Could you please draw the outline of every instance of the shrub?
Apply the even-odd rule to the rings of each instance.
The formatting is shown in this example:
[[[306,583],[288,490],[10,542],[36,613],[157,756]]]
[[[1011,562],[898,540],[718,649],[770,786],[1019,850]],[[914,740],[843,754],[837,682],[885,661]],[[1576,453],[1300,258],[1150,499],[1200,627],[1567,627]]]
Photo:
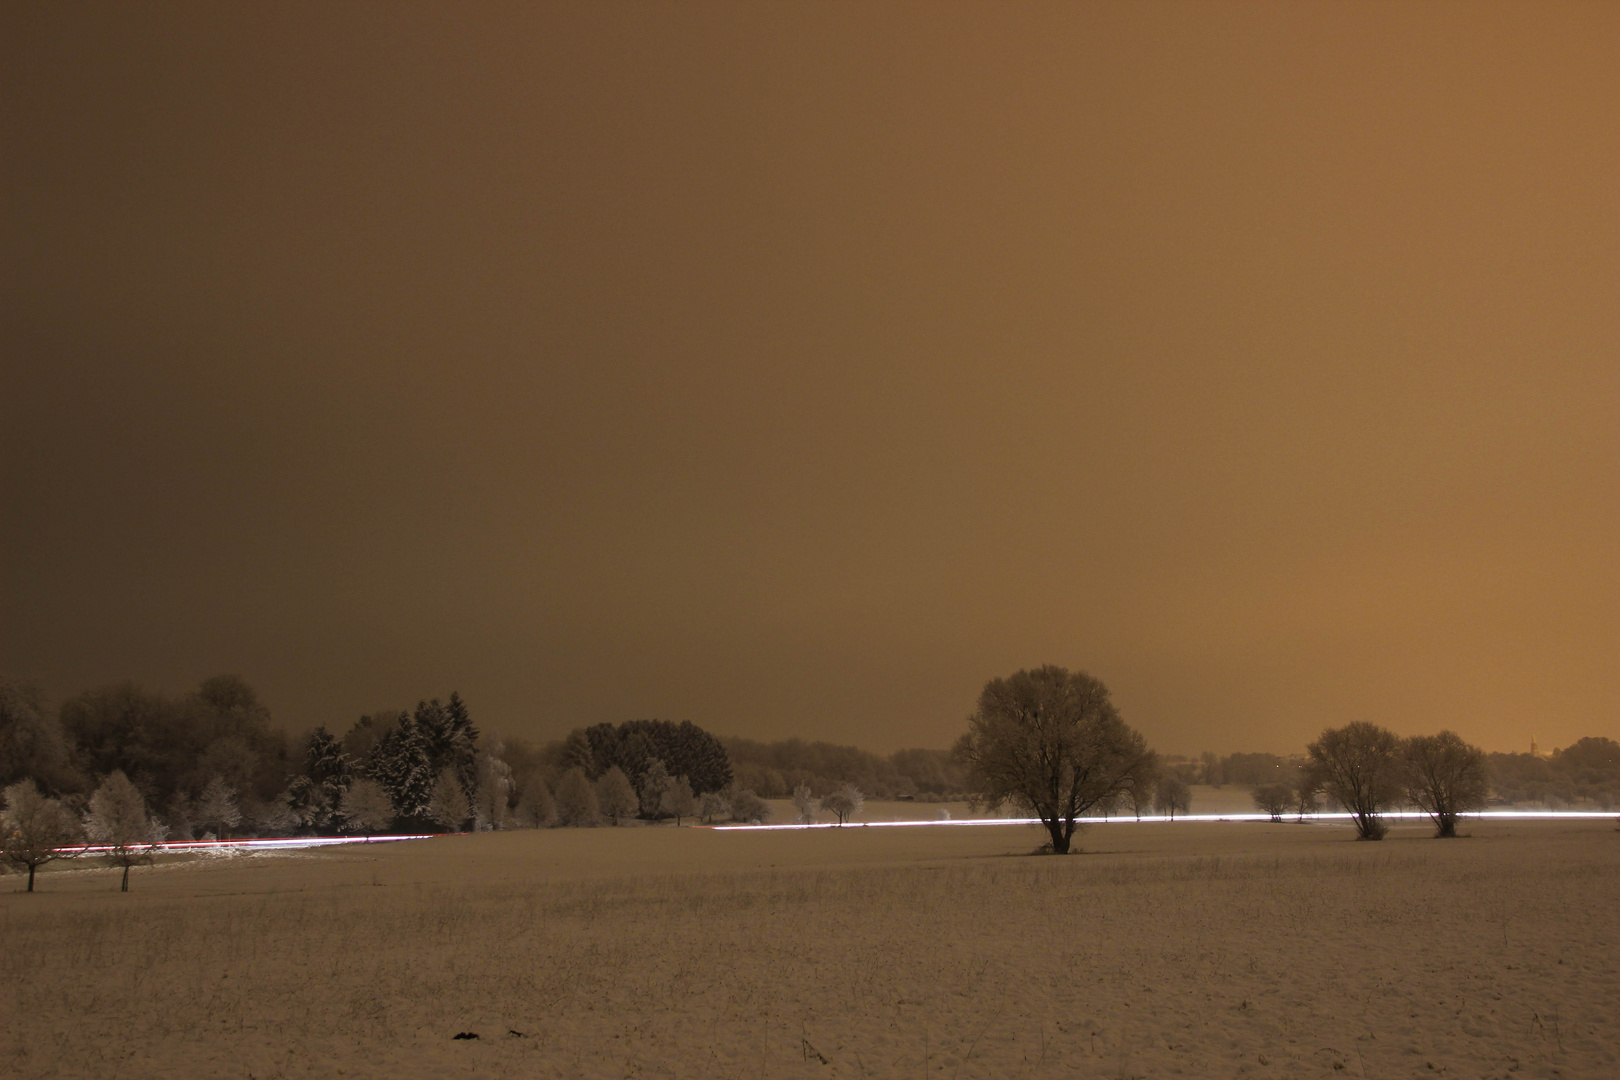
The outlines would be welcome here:
[[[750,790],[741,789],[734,792],[729,799],[731,817],[735,821],[752,824],[762,824],[768,821],[772,815],[771,807]]]

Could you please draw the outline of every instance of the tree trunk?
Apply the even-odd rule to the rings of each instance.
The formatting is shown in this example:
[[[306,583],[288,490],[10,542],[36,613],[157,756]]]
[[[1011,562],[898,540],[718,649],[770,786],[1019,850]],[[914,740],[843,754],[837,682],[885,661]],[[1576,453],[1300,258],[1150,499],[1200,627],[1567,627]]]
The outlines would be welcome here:
[[[1064,822],[1058,818],[1046,823],[1051,839],[1053,854],[1064,855],[1069,854],[1070,844],[1070,836],[1064,828]]]
[[[34,891],[35,865],[30,863],[29,868],[29,874],[28,883],[26,891],[30,893]]]
[[[127,863],[123,869],[123,873],[121,887],[121,892],[128,892],[128,887],[129,875],[130,871],[130,867]]]

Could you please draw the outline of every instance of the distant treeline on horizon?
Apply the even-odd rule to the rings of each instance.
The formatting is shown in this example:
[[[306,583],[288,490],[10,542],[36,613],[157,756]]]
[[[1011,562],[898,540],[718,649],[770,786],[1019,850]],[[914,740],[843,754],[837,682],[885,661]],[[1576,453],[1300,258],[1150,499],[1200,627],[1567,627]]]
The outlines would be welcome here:
[[[275,833],[416,827],[499,828],[555,821],[553,793],[575,769],[594,785],[616,770],[630,784],[630,816],[668,817],[661,790],[683,786],[689,801],[712,807],[789,797],[801,787],[822,798],[847,785],[874,799],[952,800],[969,794],[967,771],[952,750],[916,748],[881,755],[852,746],[793,738],[769,742],[737,736],[717,737],[688,722],[640,720],[578,728],[562,739],[483,738],[460,695],[361,716],[342,734],[320,727],[297,737],[278,727],[252,688],[237,676],[218,676],[184,696],[165,696],[125,683],[84,691],[49,710],[36,690],[0,679],[0,787],[31,779],[48,795],[83,800],[112,772],[126,774],[174,840],[202,832]],[[1496,802],[1609,809],[1620,803],[1620,743],[1590,736],[1549,755],[1491,753],[1486,757]],[[1161,767],[1188,784],[1257,786],[1295,780],[1306,759],[1265,753],[1203,754],[1198,759],[1163,757]],[[368,813],[355,798],[358,779],[380,788]]]

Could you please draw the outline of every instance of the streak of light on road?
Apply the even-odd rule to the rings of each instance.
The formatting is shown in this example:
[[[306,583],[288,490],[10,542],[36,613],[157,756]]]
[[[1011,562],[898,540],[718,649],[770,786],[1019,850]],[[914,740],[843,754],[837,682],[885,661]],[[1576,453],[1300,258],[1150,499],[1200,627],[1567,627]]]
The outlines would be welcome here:
[[[735,824],[708,826],[718,831],[763,830],[791,830],[941,826],[947,827],[1015,825],[1037,826],[1042,824],[1040,818],[951,818],[899,821],[850,822],[842,826],[835,823]],[[1174,824],[1208,822],[1266,822],[1274,820],[1266,813],[1236,813],[1232,814],[1190,814],[1171,817],[1155,815],[1138,818],[1130,816],[1086,817],[1077,819],[1080,824],[1089,825]],[[1567,811],[1490,810],[1459,814],[1459,820],[1534,819],[1538,820],[1567,819],[1603,819],[1616,817],[1612,812]],[[1385,819],[1429,822],[1429,815],[1420,811],[1396,811],[1380,814]],[[1303,821],[1351,821],[1354,815],[1345,812],[1303,814]],[[1280,821],[1291,823],[1301,820],[1297,815],[1287,814]]]
[[[131,845],[132,848],[162,852],[250,851],[307,848],[342,844],[377,843],[430,838],[432,834],[394,835],[327,837],[291,837],[163,842],[152,845]],[[108,845],[86,845],[63,849],[74,854],[106,854],[114,849]]]

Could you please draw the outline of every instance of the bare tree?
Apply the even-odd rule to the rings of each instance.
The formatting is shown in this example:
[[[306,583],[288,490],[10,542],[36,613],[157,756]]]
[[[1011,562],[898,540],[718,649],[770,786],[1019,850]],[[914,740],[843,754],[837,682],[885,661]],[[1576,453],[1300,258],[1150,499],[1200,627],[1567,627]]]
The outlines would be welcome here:
[[[1294,790],[1287,784],[1278,782],[1259,785],[1253,788],[1252,793],[1253,802],[1258,809],[1268,814],[1273,822],[1281,822],[1284,814],[1293,806]]]
[[[0,855],[6,862],[28,868],[27,892],[34,892],[36,868],[58,858],[70,857],[78,852],[63,850],[79,840],[80,828],[73,815],[59,800],[42,795],[32,779],[24,779],[4,788],[4,810],[0,814]]]
[[[368,837],[389,825],[393,818],[392,803],[383,787],[374,780],[364,777],[356,777],[341,797],[338,812],[348,830],[362,833]]]
[[[91,798],[84,828],[91,841],[106,846],[105,857],[114,865],[123,867],[121,891],[128,892],[130,868],[151,862],[163,838],[162,827],[149,816],[144,798],[121,771],[114,771],[106,777]]]
[[[799,783],[792,794],[792,800],[796,813],[796,822],[800,824],[815,824],[819,813],[819,801],[815,798],[809,785],[805,783]]]
[[[1485,752],[1447,729],[1437,735],[1411,737],[1402,743],[1400,753],[1403,784],[1407,799],[1427,813],[1436,824],[1436,838],[1456,837],[1456,822],[1461,813],[1484,808],[1489,791]]]
[[[555,793],[556,823],[560,826],[585,827],[594,826],[599,822],[600,808],[596,789],[586,777],[582,769],[576,766],[568,770],[559,781]]]
[[[607,819],[610,825],[617,826],[637,813],[639,802],[636,792],[623,771],[616,765],[605,772],[596,784],[596,794],[601,814]]]
[[[991,681],[984,688],[966,733],[958,743],[955,752],[966,765],[979,800],[994,806],[1010,800],[1036,813],[1049,833],[1054,854],[1068,854],[1079,817],[1100,802],[1128,791],[1157,766],[1143,739],[1119,717],[1103,684],[1088,674],[1047,666]]]
[[[1151,808],[1158,779],[1158,773],[1156,768],[1140,770],[1123,793],[1124,804],[1129,807],[1136,820],[1140,821],[1143,810]]]
[[[1306,814],[1314,814],[1320,809],[1322,785],[1319,773],[1314,767],[1305,767],[1300,770],[1290,786],[1292,797],[1291,805],[1296,814],[1296,823],[1303,823]]]
[[[1380,840],[1387,834],[1387,826],[1381,815],[1399,798],[1400,780],[1397,757],[1401,742],[1391,731],[1366,721],[1357,721],[1336,729],[1328,729],[1307,748],[1313,769],[1321,779],[1324,790],[1336,800],[1352,815],[1359,840]]]
[[[696,809],[696,800],[689,781],[684,775],[674,779],[662,794],[659,808],[661,812],[674,816],[678,828],[683,818],[694,814]]]
[[[851,784],[846,783],[822,800],[822,808],[834,814],[840,827],[860,811],[864,804],[864,794]]]
[[[1174,771],[1166,771],[1159,778],[1154,793],[1154,807],[1162,814],[1167,814],[1173,820],[1177,812],[1186,813],[1190,811],[1191,797],[1190,787],[1180,774]]]

